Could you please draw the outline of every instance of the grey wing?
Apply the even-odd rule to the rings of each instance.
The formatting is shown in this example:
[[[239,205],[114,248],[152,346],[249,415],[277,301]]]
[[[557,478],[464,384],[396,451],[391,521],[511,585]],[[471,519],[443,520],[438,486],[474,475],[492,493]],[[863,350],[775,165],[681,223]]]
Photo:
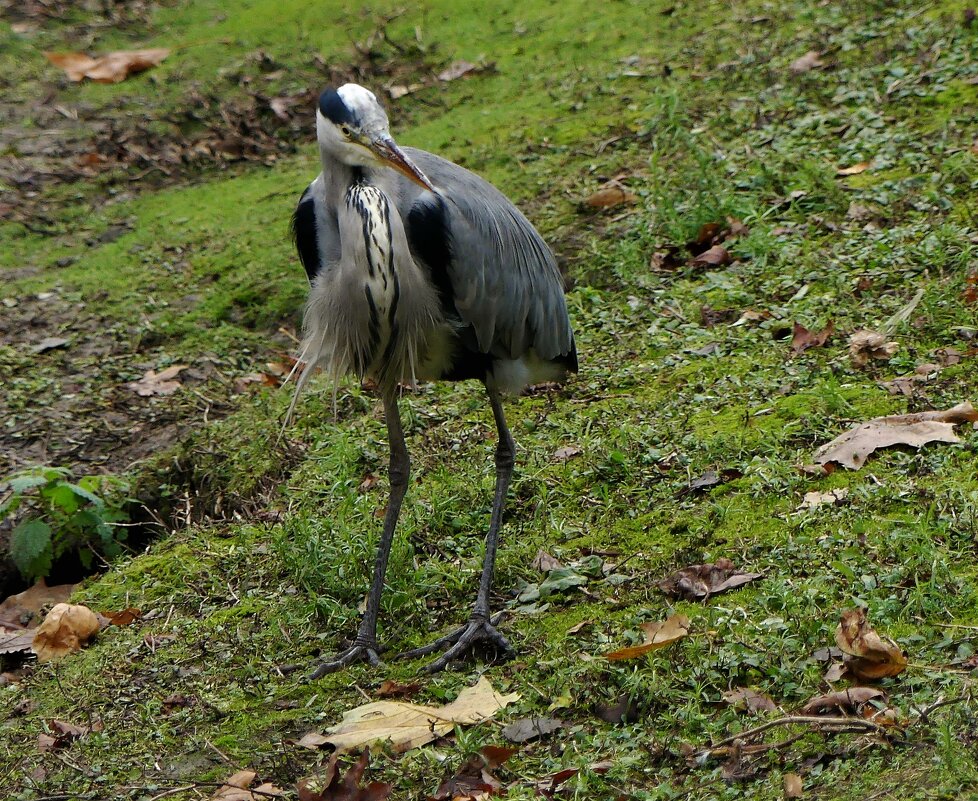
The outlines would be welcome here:
[[[422,150],[403,148],[439,190],[439,195],[421,191],[410,193],[402,201],[407,209],[402,208],[409,239],[433,274],[444,304],[450,297],[460,318],[473,327],[480,351],[505,358],[517,358],[533,348],[542,359],[552,360],[574,354],[574,341],[563,292],[563,282],[552,252],[526,217],[495,187],[462,167]]]

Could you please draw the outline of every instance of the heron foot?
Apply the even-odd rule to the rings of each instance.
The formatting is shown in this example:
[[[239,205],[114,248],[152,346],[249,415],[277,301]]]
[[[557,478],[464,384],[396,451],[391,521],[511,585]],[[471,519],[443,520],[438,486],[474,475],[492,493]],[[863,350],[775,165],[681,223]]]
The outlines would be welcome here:
[[[442,649],[447,649],[439,658],[425,667],[425,672],[432,673],[443,670],[449,663],[471,649],[476,643],[486,641],[508,657],[515,652],[509,641],[494,627],[504,616],[503,611],[489,619],[475,613],[468,622],[453,632],[442,637],[427,645],[401,653],[397,658],[414,658],[431,654]]]
[[[349,648],[343,651],[330,660],[321,662],[309,676],[309,680],[314,680],[358,662],[366,662],[375,667],[380,666],[382,663],[379,657],[380,648],[375,640],[368,642],[356,642]]]

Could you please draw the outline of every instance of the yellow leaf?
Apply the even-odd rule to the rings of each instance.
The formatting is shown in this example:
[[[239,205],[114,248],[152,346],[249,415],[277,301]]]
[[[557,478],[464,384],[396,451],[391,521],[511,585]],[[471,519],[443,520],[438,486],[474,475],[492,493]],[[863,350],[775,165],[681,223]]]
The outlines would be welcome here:
[[[335,746],[338,751],[348,751],[375,741],[389,741],[395,751],[402,752],[421,746],[451,731],[458,724],[471,725],[493,717],[495,713],[520,698],[517,693],[503,695],[496,693],[487,679],[482,677],[475,686],[463,690],[453,702],[440,707],[435,707],[392,701],[380,701],[369,703],[348,711],[339,724],[327,730],[327,741]]]
[[[608,660],[613,661],[635,658],[657,649],[662,648],[687,636],[689,625],[689,619],[684,615],[674,615],[661,622],[643,624],[642,628],[645,635],[645,642],[640,645],[627,647],[604,655]]]

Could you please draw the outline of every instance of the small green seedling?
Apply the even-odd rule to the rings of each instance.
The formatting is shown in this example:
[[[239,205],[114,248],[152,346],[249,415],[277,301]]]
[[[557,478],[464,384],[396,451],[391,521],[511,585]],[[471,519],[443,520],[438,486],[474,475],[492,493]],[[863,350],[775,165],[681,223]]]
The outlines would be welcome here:
[[[127,483],[120,478],[109,476],[86,476],[73,483],[71,470],[61,467],[38,467],[10,475],[0,485],[0,513],[0,521],[16,516],[18,520],[11,533],[9,547],[10,556],[25,579],[32,581],[49,575],[55,559],[76,551],[83,567],[90,568],[97,553],[111,558],[121,553],[121,544],[126,538],[126,529],[118,524],[128,521],[130,515],[125,511]]]

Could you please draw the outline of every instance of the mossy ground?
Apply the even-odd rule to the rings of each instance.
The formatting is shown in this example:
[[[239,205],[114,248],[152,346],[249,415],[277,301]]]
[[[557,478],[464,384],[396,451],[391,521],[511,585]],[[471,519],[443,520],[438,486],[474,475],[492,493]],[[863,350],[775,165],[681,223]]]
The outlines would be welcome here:
[[[978,264],[974,176],[978,29],[964,24],[965,3],[587,3],[524,2],[481,7],[433,1],[386,24],[387,40],[418,43],[429,60],[494,60],[496,71],[420,91],[395,106],[399,141],[439,152],[485,174],[523,204],[568,264],[582,371],[568,386],[515,399],[506,405],[520,449],[496,581],[495,604],[514,609],[522,585],[541,580],[529,564],[540,547],[569,561],[589,552],[615,552],[616,576],[550,599],[549,608],[511,614],[505,625],[521,655],[505,665],[473,661],[424,681],[421,701],[447,701],[480,673],[523,698],[503,719],[551,712],[567,722],[548,742],[524,747],[499,773],[513,783],[609,758],[608,774],[584,771],[566,785],[575,798],[780,798],[783,772],[802,772],[808,798],[962,798],[978,792],[977,723],[969,666],[978,616],[978,432],[963,427],[961,444],[880,452],[861,470],[812,480],[795,469],[852,422],[887,413],[944,407],[978,396],[974,354],[978,309],[963,293]],[[4,688],[0,784],[11,798],[151,798],[172,788],[220,779],[242,766],[286,787],[322,759],[287,740],[335,721],[385,679],[414,680],[422,663],[353,668],[311,684],[302,675],[320,654],[333,653],[356,624],[385,500],[386,433],[376,400],[352,385],[341,388],[335,415],[327,386],[318,384],[278,443],[287,392],[232,398],[229,417],[193,432],[177,457],[211,518],[165,536],[81,587],[76,598],[100,610],[136,606],[148,613],[137,627],[109,630],[80,654]],[[286,225],[297,193],[316,170],[311,137],[299,156],[106,199],[109,185],[62,187],[55,237],[0,225],[5,297],[51,290],[99,314],[87,337],[113,335],[134,365],[104,378],[115,383],[179,360],[212,359],[227,376],[250,372],[289,343],[276,329],[295,327],[305,282],[290,250]],[[414,470],[389,576],[380,634],[394,652],[420,643],[464,618],[475,591],[491,492],[493,427],[479,386],[436,385],[405,395],[402,404]],[[228,9],[216,2],[165,4],[139,29],[90,31],[91,47],[188,45],[147,76],[115,86],[57,86],[58,99],[144,114],[184,101],[190,82],[238,93],[226,73],[246,71],[258,47],[284,66],[269,92],[309,73],[314,54],[341,63],[390,8],[368,14],[333,4],[259,0]],[[726,781],[716,761],[690,767],[682,752],[756,723],[718,702],[731,686],[758,687],[789,711],[825,688],[815,650],[831,645],[840,610],[857,604],[910,654],[910,669],[881,684],[911,728],[887,742],[812,734],[769,756],[749,779]],[[374,776],[394,782],[397,798],[423,798],[469,753],[501,738],[494,724],[459,731],[453,741],[373,761]],[[654,582],[670,569],[723,556],[764,579],[704,604],[667,601]],[[702,223],[743,219],[751,233],[729,244],[736,261],[718,268],[652,269],[652,253],[694,238]],[[19,414],[63,391],[60,353],[25,358],[25,344],[0,349]],[[72,44],[70,23],[24,37],[0,31],[13,96],[54,80],[36,50]],[[893,333],[901,348],[889,364],[856,370],[845,352],[845,333],[882,325],[920,290],[925,293],[910,318]],[[609,663],[598,656],[674,610],[691,617],[691,637],[636,662]],[[909,398],[891,396],[877,383],[939,358],[942,347],[966,354]],[[38,753],[35,740],[53,718],[104,724],[62,754]],[[581,214],[577,201],[621,173],[639,203],[604,214]],[[793,359],[786,338],[794,321],[819,328],[831,319],[841,333]],[[636,700],[639,717],[626,725],[603,724],[592,711],[625,695]],[[703,306],[771,314],[747,325],[702,325]],[[805,491],[845,487],[848,503],[795,512]],[[701,495],[681,490],[710,467],[740,476]],[[788,65],[809,50],[819,50],[824,67],[795,76]],[[834,170],[866,159],[873,167],[847,179]],[[128,232],[102,245],[97,235],[124,221]],[[919,722],[920,708],[960,697]],[[167,798],[208,797],[203,784]],[[566,444],[581,449],[573,459],[554,458]],[[527,782],[507,797],[534,798]]]

